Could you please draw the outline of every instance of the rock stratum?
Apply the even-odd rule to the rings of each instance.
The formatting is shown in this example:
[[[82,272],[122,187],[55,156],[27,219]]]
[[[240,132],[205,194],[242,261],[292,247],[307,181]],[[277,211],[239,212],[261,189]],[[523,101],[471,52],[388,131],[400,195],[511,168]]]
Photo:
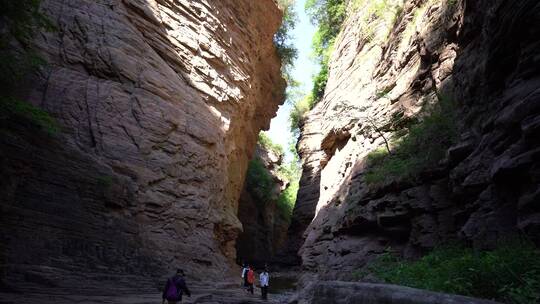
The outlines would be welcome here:
[[[376,304],[380,303],[393,304],[452,304],[456,303],[467,304],[498,304],[498,302],[467,297],[462,296],[439,293],[402,286],[385,284],[362,283],[337,281],[321,281],[312,284],[294,297],[290,303],[299,304],[322,304],[326,303],[345,304],[351,303],[360,304]]]
[[[144,280],[166,277],[177,267],[185,268],[191,280],[224,278],[229,274],[235,258],[235,240],[243,228],[236,215],[248,161],[252,155],[259,131],[266,128],[283,100],[284,81],[281,76],[279,59],[273,44],[273,36],[281,22],[281,13],[273,0],[208,1],[182,0],[43,0],[42,9],[55,25],[56,31],[39,33],[36,38],[36,50],[49,64],[19,89],[21,97],[50,113],[60,125],[61,132],[52,136],[29,122],[2,117],[0,145],[0,219],[0,285],[5,289],[66,288],[112,290],[116,293],[126,288],[155,287]]]
[[[385,2],[385,9],[375,8],[367,1],[354,1],[349,4],[349,14],[336,40],[329,66],[329,77],[323,99],[305,116],[298,147],[303,164],[303,175],[290,229],[288,247],[290,252],[297,252],[309,280],[353,280],[353,273],[389,248],[405,257],[418,257],[438,244],[458,239],[480,248],[490,248],[498,240],[517,234],[524,234],[539,244],[540,239],[540,210],[538,206],[540,191],[540,61],[536,50],[540,47],[540,4],[535,0],[513,1],[494,0],[476,1],[397,0]],[[365,180],[367,154],[384,146],[384,139],[406,129],[392,118],[415,119],[425,103],[437,102],[441,95],[454,100],[458,114],[459,140],[447,152],[447,157],[434,166],[422,172],[412,181],[389,180],[381,184],[368,185]],[[380,126],[381,133],[370,127],[371,121]]]

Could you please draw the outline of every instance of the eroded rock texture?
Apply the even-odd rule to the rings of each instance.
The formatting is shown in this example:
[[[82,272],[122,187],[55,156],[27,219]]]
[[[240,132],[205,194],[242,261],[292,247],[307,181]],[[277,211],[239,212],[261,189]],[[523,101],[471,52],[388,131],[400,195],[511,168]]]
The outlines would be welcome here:
[[[81,288],[91,288],[96,281],[117,290],[123,284],[127,287],[147,285],[140,277],[166,276],[176,267],[185,268],[191,280],[211,277],[218,279],[226,275],[235,259],[234,241],[241,229],[236,213],[247,165],[260,130],[267,127],[282,100],[283,81],[272,38],[280,23],[281,15],[274,1],[106,0],[43,0],[43,10],[56,25],[57,31],[37,35],[37,50],[49,63],[42,73],[21,89],[23,98],[48,111],[60,123],[62,131],[55,136],[49,136],[28,122],[3,119],[0,148],[2,180],[0,186],[1,234],[0,238],[1,276],[4,286],[73,287],[73,277]]]
[[[279,208],[278,203],[279,194],[286,188],[287,183],[280,175],[278,171],[282,161],[282,156],[257,144],[253,159],[258,160],[262,163],[267,173],[272,179],[274,184],[274,188],[268,196],[263,199],[259,199],[253,193],[255,189],[250,189],[247,180],[240,197],[238,209],[238,217],[244,227],[236,242],[237,254],[237,259],[239,263],[245,262],[258,267],[263,267],[273,261],[276,254],[283,246],[286,238],[289,225],[289,220],[284,211]]]
[[[354,271],[389,247],[407,257],[417,256],[440,243],[459,238],[479,247],[491,247],[496,240],[515,233],[525,233],[536,242],[540,241],[540,210],[538,206],[540,174],[539,142],[540,102],[540,62],[536,51],[540,45],[540,4],[536,1],[438,1],[434,0],[402,1],[387,1],[390,10],[380,16],[365,0],[347,19],[336,41],[330,65],[330,75],[324,97],[309,114],[304,123],[299,148],[304,168],[297,205],[294,211],[289,247],[293,251],[298,249],[305,270],[325,279],[351,279]],[[437,101],[436,91],[456,101],[459,117],[460,141],[448,151],[447,159],[419,175],[416,182],[390,182],[376,186],[368,186],[364,179],[366,154],[384,145],[383,137],[371,127],[368,118],[380,126],[386,138],[403,128],[394,117],[410,118],[415,116],[426,102]]]
[[[338,304],[356,303],[357,304],[375,304],[379,303],[398,304],[451,304],[455,303],[470,304],[497,304],[498,302],[478,299],[456,295],[445,294],[416,289],[402,286],[383,284],[359,283],[336,281],[325,281],[315,283],[296,296],[296,300],[292,303],[305,304],[322,304],[330,302]]]

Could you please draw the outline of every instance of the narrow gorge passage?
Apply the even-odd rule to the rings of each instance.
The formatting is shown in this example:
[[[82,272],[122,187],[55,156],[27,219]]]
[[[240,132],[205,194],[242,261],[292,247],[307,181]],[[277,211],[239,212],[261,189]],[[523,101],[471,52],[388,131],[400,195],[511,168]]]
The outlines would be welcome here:
[[[183,293],[182,303],[389,303],[398,304],[491,303],[540,304],[540,3],[534,0],[9,0],[0,2],[0,303],[155,303],[177,295],[179,267],[192,294]],[[255,294],[248,293],[240,276],[243,263],[255,268]],[[259,274],[267,267],[270,272],[269,300],[262,300]]]

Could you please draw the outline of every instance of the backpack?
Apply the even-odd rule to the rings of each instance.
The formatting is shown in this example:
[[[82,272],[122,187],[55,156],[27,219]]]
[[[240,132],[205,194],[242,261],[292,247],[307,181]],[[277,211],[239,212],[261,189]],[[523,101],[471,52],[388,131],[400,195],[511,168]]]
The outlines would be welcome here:
[[[248,273],[247,274],[247,280],[249,284],[253,284],[254,282],[254,274],[253,270],[249,269]]]
[[[169,281],[167,285],[166,298],[169,301],[177,301],[180,299],[181,293],[181,289],[180,291],[177,289],[176,282],[175,278],[170,278]]]

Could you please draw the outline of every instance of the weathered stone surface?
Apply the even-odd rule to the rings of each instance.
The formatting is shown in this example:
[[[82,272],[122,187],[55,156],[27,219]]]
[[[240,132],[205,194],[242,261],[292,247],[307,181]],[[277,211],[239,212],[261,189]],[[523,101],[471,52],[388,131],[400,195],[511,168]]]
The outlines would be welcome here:
[[[76,294],[14,294],[4,293],[0,292],[0,301],[4,304],[31,304],[35,303],[46,304],[70,304],[74,303],[93,304],[146,304],[161,303],[161,298],[162,294],[153,289],[153,291],[144,293],[140,291],[125,293],[121,291],[110,295],[100,294],[90,294],[86,295]],[[183,296],[182,303],[191,304],[238,304],[287,303],[291,293],[286,292],[279,294],[270,293],[267,300],[262,300],[260,290],[258,288],[253,295],[248,293],[236,283],[228,282],[213,284],[206,282],[203,284],[193,284],[188,280],[188,287],[192,293],[191,297]]]
[[[194,280],[227,276],[235,257],[235,240],[242,227],[235,214],[248,162],[260,130],[267,127],[283,98],[280,65],[272,40],[282,17],[274,1],[106,0],[43,0],[42,9],[58,27],[56,31],[38,34],[36,51],[49,63],[29,84],[21,86],[22,98],[48,111],[60,123],[62,131],[52,138],[23,122],[2,120],[3,135],[0,139],[1,171],[3,176],[0,186],[1,229],[0,242],[0,277],[3,286],[72,287],[93,288],[95,282],[113,288],[149,285],[142,277],[161,277],[177,267],[185,268]]]
[[[400,286],[383,284],[357,283],[334,281],[325,281],[315,283],[289,303],[305,304],[334,303],[338,304],[342,303],[369,304],[385,303],[390,304],[452,304],[456,303],[465,304],[496,304],[497,302],[466,297],[432,292]]]
[[[491,247],[498,240],[521,231],[540,244],[537,198],[540,184],[537,129],[539,112],[540,80],[538,57],[533,50],[539,48],[540,6],[537,1],[506,1],[396,1],[385,1],[385,7],[402,6],[401,13],[392,18],[376,18],[366,1],[355,11],[351,11],[335,43],[330,64],[329,78],[324,97],[306,117],[298,145],[304,168],[297,205],[289,232],[289,252],[298,251],[304,271],[315,275],[309,280],[326,279],[353,279],[352,272],[361,268],[388,247],[406,257],[417,257],[438,244],[460,238],[480,248]],[[406,127],[404,121],[417,115],[423,105],[437,100],[436,91],[452,99],[458,104],[460,141],[449,150],[447,159],[418,176],[416,181],[390,181],[377,186],[368,186],[364,180],[367,153],[385,145],[383,138],[370,127],[369,119],[379,125],[386,138]]]

